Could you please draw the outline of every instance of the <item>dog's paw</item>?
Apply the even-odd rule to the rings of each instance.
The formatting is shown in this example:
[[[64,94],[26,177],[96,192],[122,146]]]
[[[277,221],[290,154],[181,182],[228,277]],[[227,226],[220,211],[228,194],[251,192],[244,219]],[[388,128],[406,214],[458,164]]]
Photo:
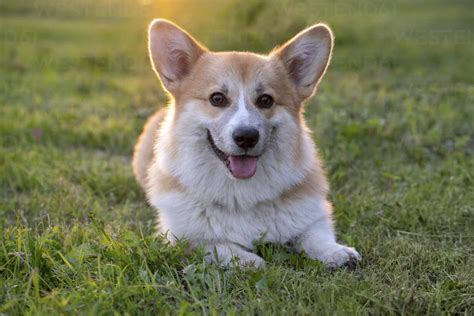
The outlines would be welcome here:
[[[247,267],[252,267],[261,268],[265,266],[265,262],[263,258],[253,253],[234,246],[230,246],[228,247],[219,245],[210,252],[205,256],[205,260],[209,263],[214,263],[222,267],[230,267],[234,266]]]
[[[248,252],[244,254],[246,255],[239,254],[241,255],[238,257],[234,257],[233,263],[234,261],[238,266],[247,267],[251,267],[262,268],[266,265],[264,259],[253,253]]]
[[[346,266],[350,269],[354,269],[359,261],[363,258],[361,256],[354,248],[341,245],[336,243],[327,247],[316,256],[318,260],[322,262],[330,268],[335,268],[343,266]]]

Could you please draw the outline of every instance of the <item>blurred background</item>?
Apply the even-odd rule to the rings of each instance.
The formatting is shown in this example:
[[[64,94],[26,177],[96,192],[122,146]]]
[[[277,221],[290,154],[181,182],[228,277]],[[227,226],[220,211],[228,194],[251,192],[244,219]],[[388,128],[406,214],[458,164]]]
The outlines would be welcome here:
[[[473,1],[321,1],[259,0],[237,1],[89,0],[77,1],[55,0],[0,0],[0,62],[1,80],[0,107],[1,219],[10,223],[20,218],[28,222],[48,215],[53,222],[87,219],[88,211],[104,218],[136,223],[136,216],[151,224],[153,217],[132,177],[129,164],[135,141],[147,117],[167,101],[150,66],[146,45],[146,28],[151,19],[158,17],[170,19],[187,30],[212,50],[239,50],[265,53],[290,38],[304,27],[319,22],[329,23],[336,37],[334,54],[330,68],[319,89],[318,94],[306,107],[306,117],[315,132],[315,138],[327,163],[328,173],[335,189],[334,198],[344,206],[346,196],[357,197],[360,191],[379,196],[385,191],[397,192],[390,201],[406,195],[406,187],[431,179],[435,175],[425,171],[427,167],[438,169],[446,162],[445,177],[470,169],[473,148],[474,8]],[[358,201],[361,210],[371,203],[361,197]]]

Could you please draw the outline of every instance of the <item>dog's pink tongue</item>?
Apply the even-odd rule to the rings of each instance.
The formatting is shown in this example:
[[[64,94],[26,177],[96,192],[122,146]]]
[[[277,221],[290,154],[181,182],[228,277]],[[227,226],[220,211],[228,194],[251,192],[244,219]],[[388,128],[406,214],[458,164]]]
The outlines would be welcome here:
[[[255,174],[257,166],[257,157],[251,156],[229,156],[230,168],[232,173],[234,177],[241,179],[246,179],[251,177]]]

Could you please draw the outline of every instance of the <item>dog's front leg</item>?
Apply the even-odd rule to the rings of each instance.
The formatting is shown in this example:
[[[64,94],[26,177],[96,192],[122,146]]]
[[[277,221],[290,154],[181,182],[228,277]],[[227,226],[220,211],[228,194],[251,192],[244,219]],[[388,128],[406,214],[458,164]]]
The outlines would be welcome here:
[[[243,266],[251,266],[260,267],[264,266],[264,261],[262,258],[238,245],[230,242],[219,242],[217,243],[209,243],[204,246],[204,249],[207,253],[205,260],[208,262],[212,262],[216,263],[221,266],[229,266],[235,261],[238,265]]]
[[[345,246],[337,243],[336,240],[332,221],[328,215],[326,215],[312,223],[307,231],[300,237],[298,248],[305,251],[310,258],[319,260],[331,268],[339,267],[345,265],[353,268],[357,262],[361,260],[361,256],[354,248]]]

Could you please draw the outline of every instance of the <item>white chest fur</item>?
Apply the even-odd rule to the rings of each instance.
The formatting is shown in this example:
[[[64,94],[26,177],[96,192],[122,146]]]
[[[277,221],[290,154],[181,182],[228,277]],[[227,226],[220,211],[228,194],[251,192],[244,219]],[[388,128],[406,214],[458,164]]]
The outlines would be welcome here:
[[[316,198],[306,198],[294,201],[283,201],[279,199],[259,203],[250,209],[245,209],[238,206],[231,208],[208,204],[204,204],[190,195],[182,192],[174,192],[165,194],[152,202],[159,211],[159,228],[161,233],[167,233],[169,238],[184,238],[192,242],[212,241],[216,242],[227,241],[239,244],[247,248],[251,248],[254,241],[261,239],[272,242],[285,243],[294,239],[306,231],[309,225],[322,217],[326,216],[326,201]]]

